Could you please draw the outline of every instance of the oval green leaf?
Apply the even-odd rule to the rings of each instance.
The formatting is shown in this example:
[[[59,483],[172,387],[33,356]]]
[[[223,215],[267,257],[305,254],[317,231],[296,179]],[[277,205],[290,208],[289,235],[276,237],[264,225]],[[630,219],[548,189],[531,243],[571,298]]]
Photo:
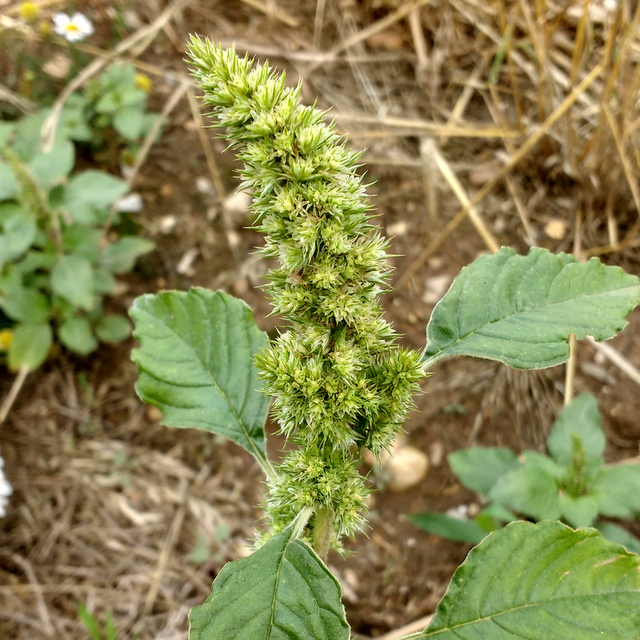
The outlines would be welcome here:
[[[251,556],[228,564],[221,570],[213,584],[212,593],[203,604],[190,610],[189,640],[349,640],[349,630],[341,600],[341,587],[327,568],[309,546],[295,537],[293,525],[272,538]]]
[[[136,299],[130,312],[135,325],[134,335],[142,347],[133,351],[132,358],[139,368],[139,375],[136,390],[143,401],[156,406],[163,412],[163,425],[198,428],[225,436],[251,452],[266,470],[267,466],[263,426],[268,412],[269,398],[261,392],[263,386],[253,362],[254,355],[268,345],[266,334],[258,329],[250,309],[245,303],[222,292],[214,292],[195,287],[188,292],[165,292]]]
[[[468,488],[486,497],[500,477],[512,470],[522,466],[515,454],[506,448],[498,447],[474,447],[455,451],[448,455],[447,459],[453,471],[461,482]]]
[[[67,255],[61,257],[51,273],[51,285],[53,292],[74,306],[89,311],[95,304],[94,292],[93,271],[90,262],[84,258],[73,255]]]
[[[92,331],[89,323],[85,318],[79,317],[74,317],[65,321],[59,328],[58,333],[61,342],[69,349],[74,352],[84,356],[94,351],[97,347],[98,343]]]
[[[466,520],[449,516],[439,513],[426,512],[417,514],[408,514],[408,518],[415,524],[426,532],[440,536],[458,542],[467,542],[473,544],[477,544],[483,540],[492,529],[485,529],[474,520]]]
[[[557,522],[528,523],[517,522],[491,534],[471,551],[467,559],[456,572],[428,628],[422,633],[410,637],[419,640],[436,637],[440,640],[550,640],[636,640],[640,635],[640,557],[629,553],[621,546],[606,540],[594,529],[572,530]]]
[[[480,257],[461,271],[449,290],[435,307],[427,327],[427,344],[422,359],[426,367],[446,356],[465,355],[496,360],[517,368],[526,369],[549,367],[566,361],[569,355],[568,336],[574,334],[581,339],[590,334],[599,341],[611,338],[627,324],[625,318],[640,301],[640,289],[637,277],[627,274],[619,267],[604,266],[596,257],[580,264],[574,257],[562,253],[555,255],[543,249],[533,247],[527,256],[519,256],[511,248],[503,247],[497,254]]]
[[[13,338],[9,348],[8,357],[9,370],[16,371],[24,367],[31,371],[37,369],[46,359],[52,343],[52,331],[51,326],[47,323],[41,323],[39,324],[32,324],[20,325],[16,327],[13,333]]]
[[[117,343],[127,338],[131,332],[131,326],[129,320],[124,316],[117,314],[110,314],[103,317],[98,323],[95,328],[96,335],[101,342],[110,343]]]

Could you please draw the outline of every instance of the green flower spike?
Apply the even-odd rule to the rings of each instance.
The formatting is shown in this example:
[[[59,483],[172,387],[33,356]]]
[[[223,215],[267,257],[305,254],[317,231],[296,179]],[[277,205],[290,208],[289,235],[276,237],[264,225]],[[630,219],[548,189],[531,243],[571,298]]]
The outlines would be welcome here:
[[[324,120],[325,112],[300,104],[301,85],[286,88],[284,75],[276,76],[267,65],[260,65],[194,37],[188,46],[194,75],[204,90],[204,103],[213,107],[212,113],[243,161],[242,187],[254,196],[252,207],[258,229],[267,234],[263,254],[278,261],[268,275],[268,289],[275,313],[283,316],[291,327],[255,360],[266,383],[265,390],[274,397],[274,412],[282,431],[301,448],[288,454],[274,478],[270,479],[266,509],[274,533],[285,528],[304,507],[314,507],[308,536],[321,554],[328,545],[339,548],[339,537],[353,534],[361,524],[367,489],[356,469],[364,447],[377,455],[390,446],[403,423],[423,373],[417,353],[396,347],[394,329],[383,319],[379,298],[390,270],[386,264],[387,243],[371,223],[365,191],[357,171],[359,154],[346,149],[344,140]]]

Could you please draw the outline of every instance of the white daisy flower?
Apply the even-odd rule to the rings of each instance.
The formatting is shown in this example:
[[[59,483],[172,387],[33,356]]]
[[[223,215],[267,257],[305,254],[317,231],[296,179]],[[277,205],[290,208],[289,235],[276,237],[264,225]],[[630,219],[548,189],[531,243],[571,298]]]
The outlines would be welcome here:
[[[4,461],[0,455],[0,518],[6,516],[6,508],[8,504],[8,498],[12,492],[12,488],[6,479],[3,472]]]
[[[81,13],[77,12],[70,16],[62,11],[53,16],[54,29],[55,33],[65,38],[71,42],[76,42],[84,39],[84,38],[93,34],[94,30],[92,25],[88,18]]]

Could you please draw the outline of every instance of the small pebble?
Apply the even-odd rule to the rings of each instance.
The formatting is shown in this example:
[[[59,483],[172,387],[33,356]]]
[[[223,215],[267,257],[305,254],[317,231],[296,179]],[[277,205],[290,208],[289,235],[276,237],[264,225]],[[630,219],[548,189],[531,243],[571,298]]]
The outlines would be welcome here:
[[[442,442],[438,441],[432,443],[429,447],[429,459],[432,466],[436,467],[440,466],[443,460],[444,456],[444,446]]]
[[[245,192],[237,191],[226,198],[223,204],[223,208],[226,213],[233,214],[238,214],[238,215],[247,213],[252,198],[247,194]]]
[[[566,234],[567,230],[567,224],[562,220],[556,219],[551,220],[545,225],[544,230],[545,234],[549,237],[556,240],[560,240],[564,238]]]
[[[148,419],[152,422],[161,422],[163,415],[160,409],[153,405],[148,405],[146,411],[146,415]]]
[[[407,445],[393,452],[393,456],[382,466],[390,475],[388,486],[391,491],[400,492],[410,488],[420,483],[427,473],[429,464],[427,456],[421,451],[411,445]]]

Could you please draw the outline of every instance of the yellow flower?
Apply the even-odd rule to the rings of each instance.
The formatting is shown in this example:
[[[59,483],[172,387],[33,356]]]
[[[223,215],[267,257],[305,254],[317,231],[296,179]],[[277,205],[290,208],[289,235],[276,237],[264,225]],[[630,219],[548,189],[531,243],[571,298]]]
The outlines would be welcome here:
[[[152,87],[152,81],[149,76],[143,73],[139,73],[135,75],[135,80],[137,87],[146,93],[149,93]]]
[[[13,332],[9,329],[0,330],[0,351],[7,351],[9,348],[13,339]]]
[[[41,35],[46,38],[50,36],[52,31],[51,26],[49,22],[44,20],[39,22],[38,29]]]
[[[19,7],[19,14],[21,18],[27,22],[33,22],[38,16],[40,11],[38,5],[34,2],[26,1],[28,2],[22,2]]]

